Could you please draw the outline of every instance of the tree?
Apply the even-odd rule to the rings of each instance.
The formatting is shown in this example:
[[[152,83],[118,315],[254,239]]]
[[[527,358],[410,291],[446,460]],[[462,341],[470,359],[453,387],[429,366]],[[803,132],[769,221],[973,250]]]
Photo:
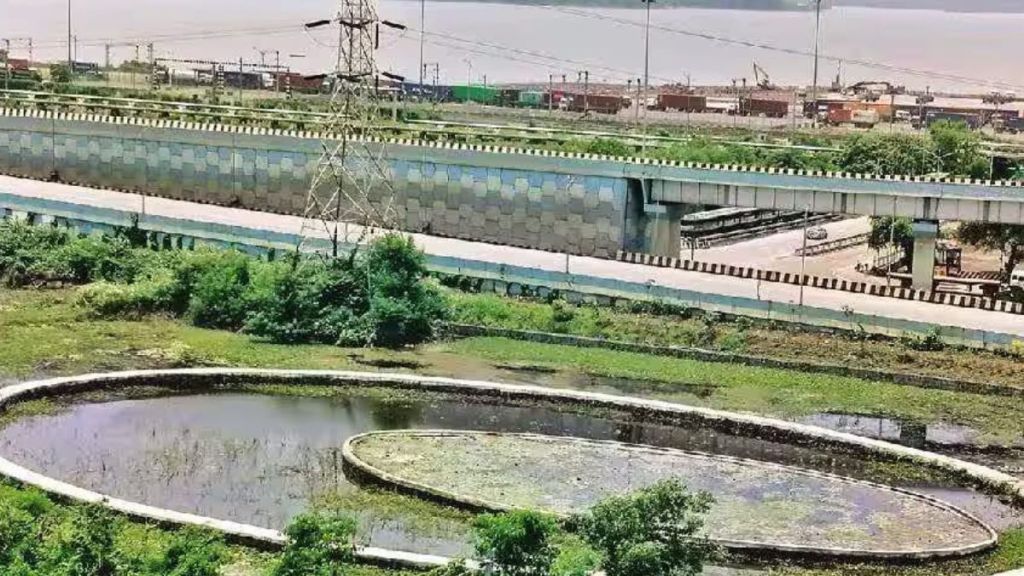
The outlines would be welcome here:
[[[273,576],[341,576],[354,558],[354,539],[357,527],[356,519],[341,513],[315,513],[301,515],[295,518],[285,531],[289,541],[284,550],[280,561],[273,571]]]
[[[1024,226],[1020,225],[998,224],[979,222],[965,222],[960,225],[957,234],[958,239],[965,244],[988,249],[1000,250],[1003,256],[1004,274],[1008,277],[1015,267],[1024,260]]]
[[[902,248],[904,256],[904,262],[909,262],[913,255],[914,241],[913,223],[911,219],[900,217],[895,218],[889,217],[876,217],[871,219],[871,228],[868,240],[869,247],[876,250],[889,246],[891,240],[894,245]]]
[[[583,538],[603,556],[602,567],[609,576],[694,576],[701,574],[704,564],[718,555],[718,549],[704,534],[704,517],[710,509],[712,498],[706,492],[690,493],[680,481],[672,479],[659,482],[629,495],[609,497],[596,505],[587,513],[573,520]]]
[[[896,135],[861,134],[848,139],[840,154],[837,162],[841,169],[847,172],[880,175],[904,175],[913,176],[929,174],[939,168],[933,144],[927,139],[916,136]]]
[[[943,120],[932,124],[929,130],[930,136],[942,171],[954,176],[963,176],[973,178],[987,178],[991,176],[990,162],[983,154],[981,150],[981,140],[977,133],[970,131],[966,123]]]
[[[476,553],[483,561],[491,563],[501,576],[545,576],[549,573],[557,552],[552,540],[560,531],[557,521],[551,516],[531,511],[515,511],[499,514],[489,514],[478,517],[473,526]]]
[[[65,64],[52,64],[50,67],[50,77],[53,82],[59,84],[67,84],[71,82],[72,78],[71,69]]]

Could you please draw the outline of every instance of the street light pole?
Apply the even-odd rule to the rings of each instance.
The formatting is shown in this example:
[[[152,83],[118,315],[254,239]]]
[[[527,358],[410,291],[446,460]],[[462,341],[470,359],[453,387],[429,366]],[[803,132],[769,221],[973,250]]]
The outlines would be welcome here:
[[[420,0],[421,15],[420,28],[419,64],[420,74],[419,81],[421,97],[422,96],[424,81],[425,70],[424,57],[425,29],[425,0]]]
[[[816,128],[818,124],[818,89],[819,67],[820,28],[821,6],[822,0],[816,0],[816,18],[815,29],[814,52],[813,77],[812,96],[813,111],[812,120],[812,126]]]
[[[647,142],[646,135],[647,105],[646,101],[649,90],[649,64],[650,60],[649,56],[650,42],[650,14],[651,4],[656,0],[640,0],[646,4],[645,42],[644,69],[644,78],[643,93],[641,97],[644,101],[643,103],[644,109],[644,119],[642,145],[642,155],[645,154]],[[636,112],[639,114],[639,107]]]
[[[72,4],[71,0],[68,0],[67,8],[68,22],[67,38],[68,42],[68,61],[69,73],[73,74],[73,62],[72,51],[73,47],[72,38]]]
[[[807,244],[807,236],[809,216],[809,207],[805,207],[803,227],[803,244],[801,254],[801,267],[799,295],[799,304],[802,306],[804,302],[804,289],[806,264]]]

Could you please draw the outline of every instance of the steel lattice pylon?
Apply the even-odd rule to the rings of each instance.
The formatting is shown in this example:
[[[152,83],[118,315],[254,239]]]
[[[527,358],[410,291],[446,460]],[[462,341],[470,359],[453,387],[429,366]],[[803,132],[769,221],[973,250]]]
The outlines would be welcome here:
[[[337,21],[339,28],[336,70],[331,76],[330,116],[323,126],[322,154],[313,172],[307,196],[301,235],[304,243],[312,236],[326,233],[331,240],[332,256],[337,256],[339,244],[348,242],[348,222],[361,225],[360,239],[373,229],[394,229],[395,225],[391,171],[386,159],[383,139],[376,137],[376,128],[380,122],[378,99],[378,72],[376,61],[379,23],[375,0],[340,0]]]

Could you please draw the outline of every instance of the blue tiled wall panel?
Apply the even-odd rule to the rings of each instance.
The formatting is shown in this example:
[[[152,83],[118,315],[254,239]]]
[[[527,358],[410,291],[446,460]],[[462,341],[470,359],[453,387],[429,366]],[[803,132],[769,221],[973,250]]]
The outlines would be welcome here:
[[[320,158],[319,142],[301,139],[146,127],[142,128],[106,124],[21,118],[12,126],[8,119],[0,119],[0,172],[43,178],[56,170],[62,181],[136,191],[167,197],[285,213],[304,214],[308,192]],[[368,203],[378,209],[391,205],[398,224],[410,230],[490,242],[600,256],[613,256],[617,250],[635,243],[632,221],[627,225],[628,188],[625,177],[576,176],[563,173],[459,164],[457,159],[448,163],[404,159],[389,161],[390,186],[376,178]],[[321,190],[321,198],[331,197],[335,180],[330,178]],[[366,211],[347,206],[344,212],[355,218]],[[356,174],[367,171],[365,166],[349,166]]]

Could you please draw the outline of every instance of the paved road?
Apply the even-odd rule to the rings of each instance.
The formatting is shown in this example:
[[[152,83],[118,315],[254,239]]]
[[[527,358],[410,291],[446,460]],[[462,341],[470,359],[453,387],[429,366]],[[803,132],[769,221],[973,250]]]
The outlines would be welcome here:
[[[795,253],[803,244],[803,229],[797,229],[739,242],[729,245],[695,251],[698,260],[789,272],[800,272],[801,258]],[[830,276],[833,262],[829,256],[840,252],[844,253],[844,261],[848,261],[851,269],[856,265],[858,254],[862,258],[868,258],[868,250],[865,245],[846,250],[807,258],[807,273]],[[870,232],[870,219],[865,217],[842,220],[822,225],[828,231],[828,240],[833,240]],[[827,269],[822,270],[821,262],[826,262]],[[690,252],[683,250],[683,256],[687,258]],[[815,245],[818,241],[808,241],[808,245]],[[844,265],[837,261],[836,265]]]
[[[573,273],[643,283],[652,282],[659,285],[701,292],[787,303],[798,303],[800,289],[796,286],[646,266],[586,257],[573,257],[541,251],[415,234],[416,243],[430,254],[559,271],[568,270]],[[6,177],[0,177],[0,192],[27,197],[56,200],[134,212],[296,234],[302,230],[303,218],[185,202],[82,187]],[[1024,317],[1016,315],[813,288],[807,287],[804,291],[804,305],[840,311],[848,306],[858,313],[1013,334],[1024,336]],[[354,225],[349,232],[351,238],[357,239],[359,232]]]

